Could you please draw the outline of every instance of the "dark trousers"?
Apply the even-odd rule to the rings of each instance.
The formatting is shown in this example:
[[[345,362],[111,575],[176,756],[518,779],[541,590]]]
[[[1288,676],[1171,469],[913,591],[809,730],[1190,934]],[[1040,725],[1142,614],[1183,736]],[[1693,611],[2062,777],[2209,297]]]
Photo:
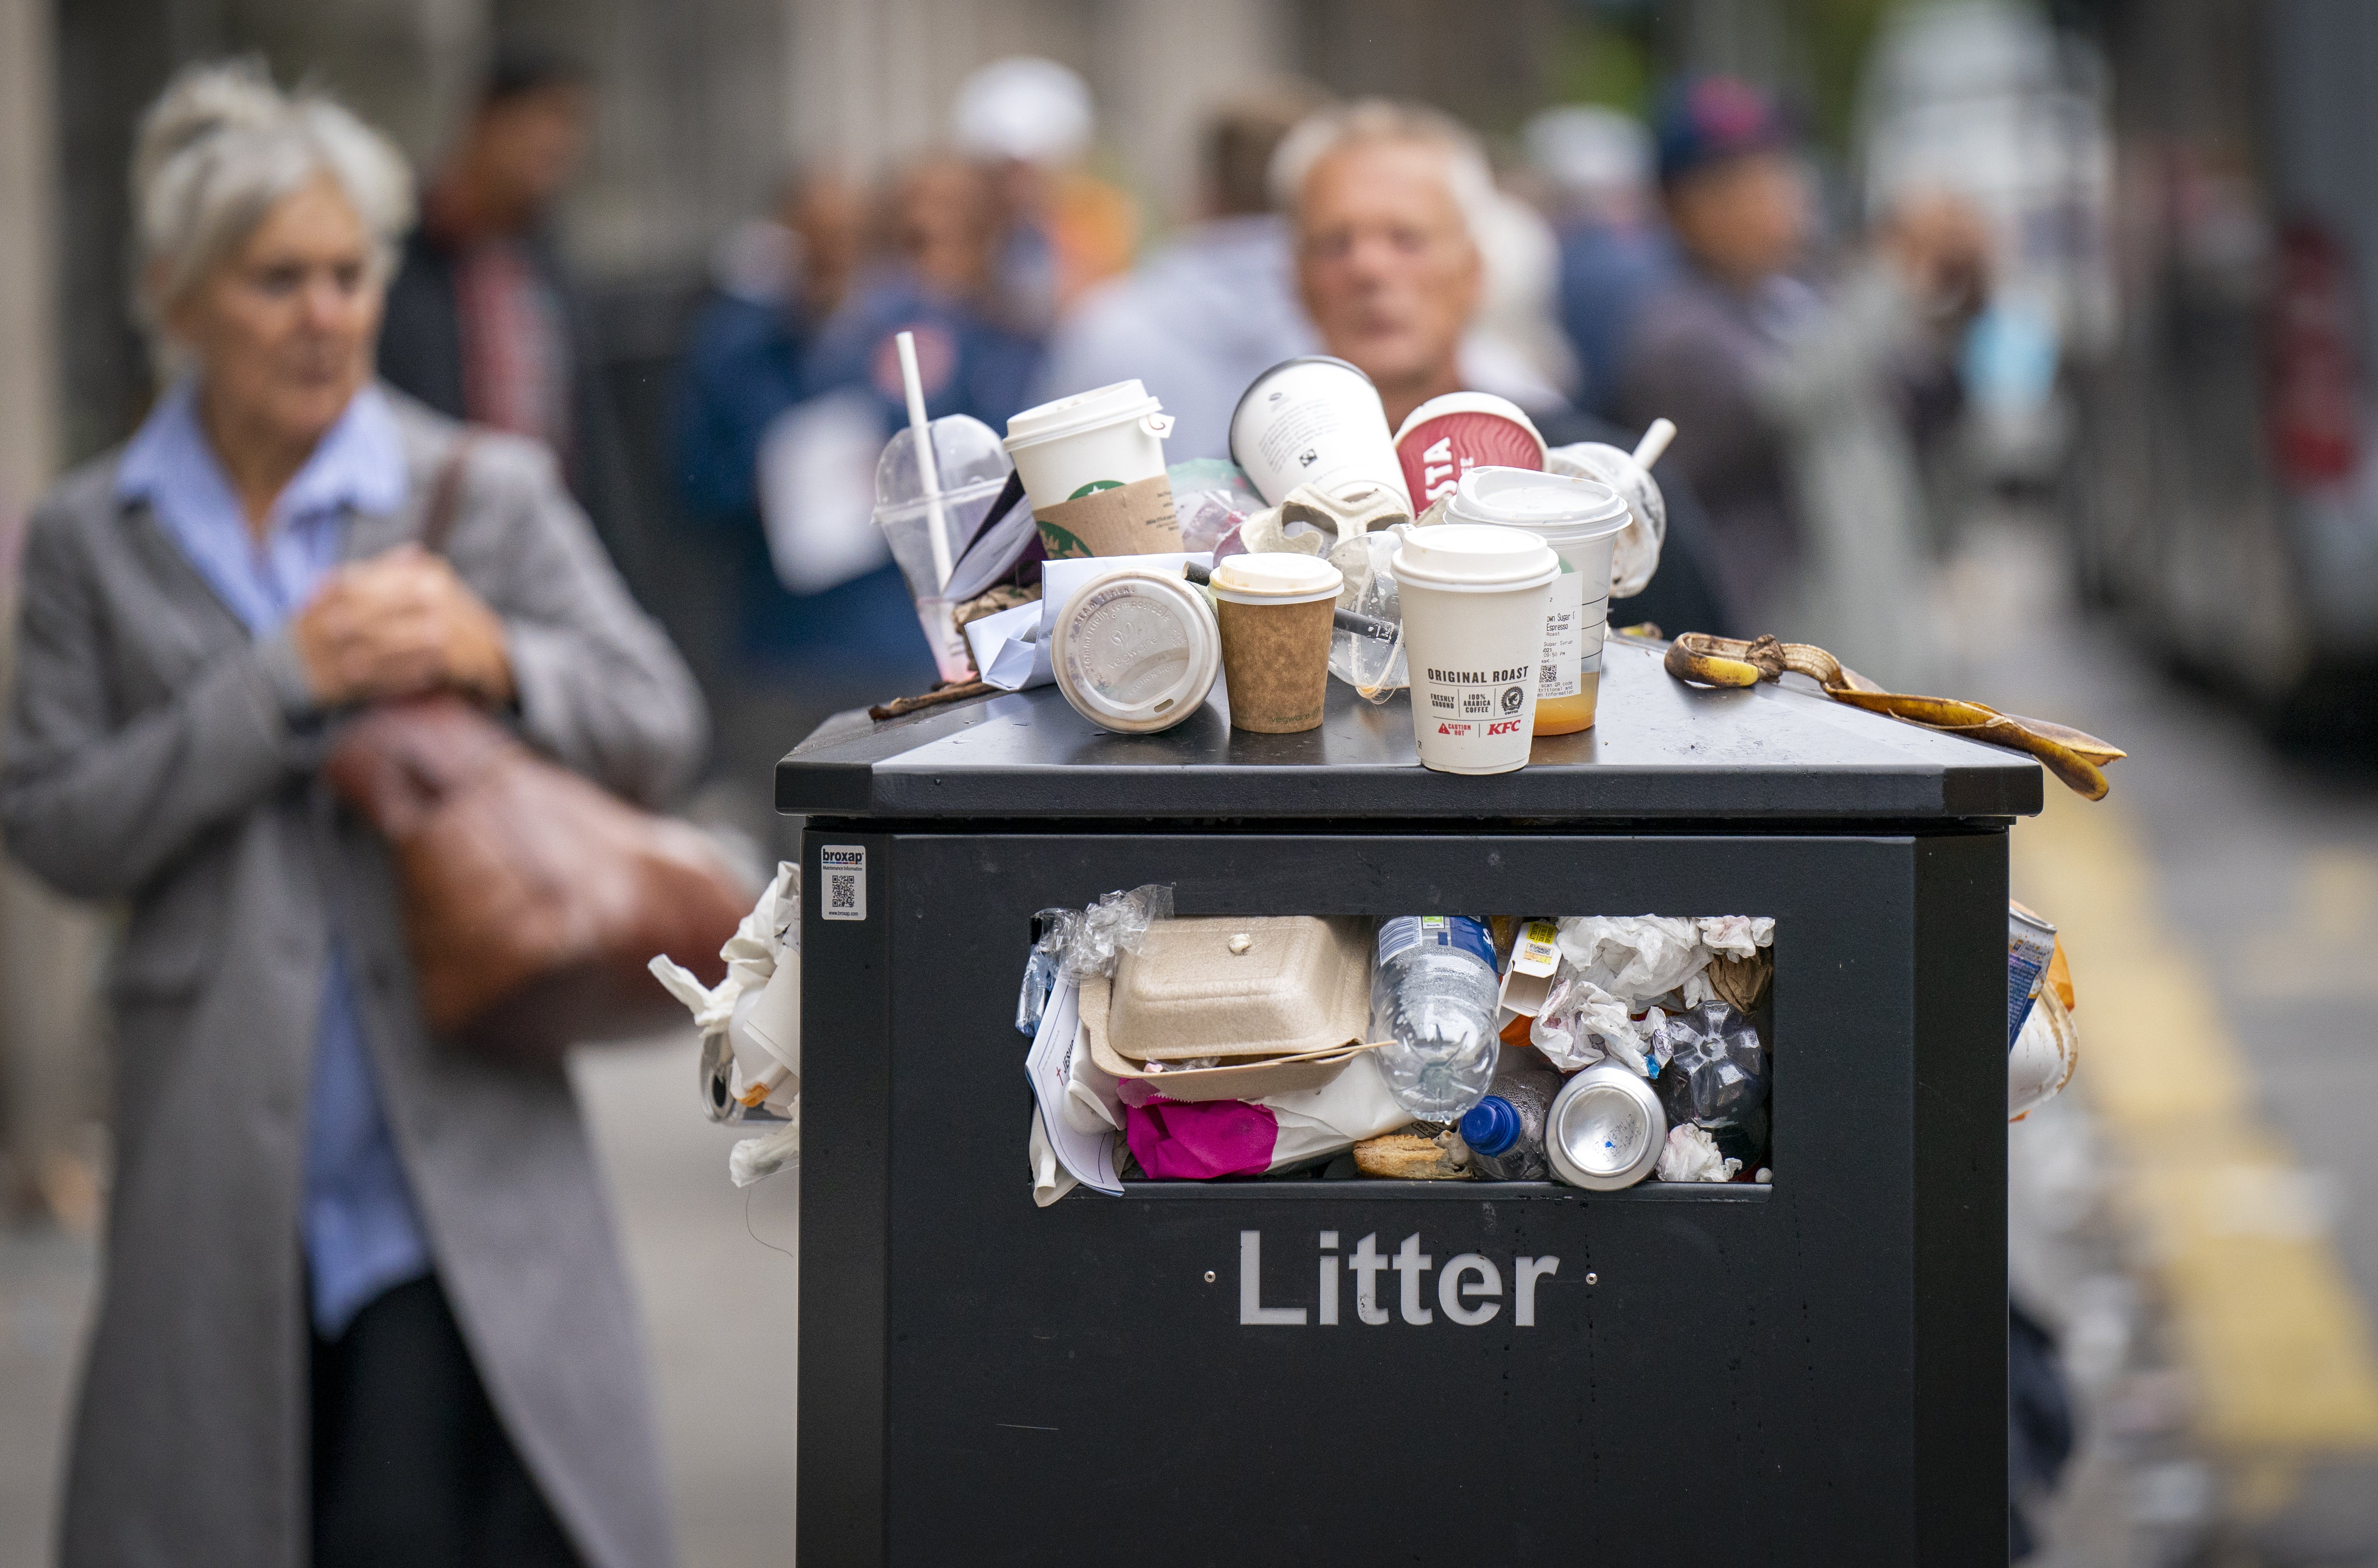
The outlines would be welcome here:
[[[580,1560],[501,1428],[438,1283],[426,1277],[391,1288],[366,1306],[336,1341],[315,1340],[312,1358],[314,1562],[320,1568],[580,1568]]]

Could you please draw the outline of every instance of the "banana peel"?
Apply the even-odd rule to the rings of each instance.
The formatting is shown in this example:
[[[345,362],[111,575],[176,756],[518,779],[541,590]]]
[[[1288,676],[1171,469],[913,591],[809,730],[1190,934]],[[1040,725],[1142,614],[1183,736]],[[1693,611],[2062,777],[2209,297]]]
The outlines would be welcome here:
[[[1701,686],[1740,688],[1778,681],[1786,671],[1808,676],[1833,700],[1946,733],[2022,751],[2036,758],[2069,787],[2091,801],[2102,799],[2109,789],[2103,767],[2127,754],[2107,742],[2065,725],[2004,713],[1978,702],[1890,692],[1844,665],[1825,650],[1764,636],[1748,641],[1688,632],[1672,640],[1663,665],[1674,678]]]

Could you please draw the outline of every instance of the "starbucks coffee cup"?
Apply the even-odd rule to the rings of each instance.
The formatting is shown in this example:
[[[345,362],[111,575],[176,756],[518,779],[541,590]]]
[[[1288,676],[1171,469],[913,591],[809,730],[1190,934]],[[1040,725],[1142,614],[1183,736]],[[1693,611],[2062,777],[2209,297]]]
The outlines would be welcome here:
[[[1447,523],[1489,524],[1526,530],[1552,547],[1560,558],[1560,574],[1551,588],[1538,679],[1533,734],[1573,734],[1591,727],[1595,715],[1615,540],[1632,521],[1628,507],[1611,487],[1597,481],[1511,468],[1482,467],[1462,476],[1445,509]]]
[[[1416,512],[1451,494],[1463,475],[1480,467],[1501,467],[1541,470],[1546,465],[1546,444],[1527,413],[1514,402],[1492,394],[1463,390],[1430,399],[1412,411],[1396,434],[1395,446]]]
[[[1384,486],[1401,498],[1409,510],[1411,500],[1379,395],[1367,375],[1348,362],[1326,356],[1307,356],[1283,362],[1264,372],[1243,393],[1230,422],[1230,452],[1268,506],[1279,506],[1300,485],[1311,484],[1334,496],[1359,484]]]
[[[1345,579],[1329,562],[1303,554],[1267,552],[1230,557],[1214,567],[1209,582],[1219,628],[1222,668],[1232,727],[1260,733],[1297,733],[1319,727],[1327,691],[1334,610]]]
[[[1203,597],[1172,569],[1124,567],[1095,579],[1075,592],[1055,618],[1051,658],[1060,692],[1077,712],[1103,728],[1126,733],[1154,733],[1179,724],[1203,704],[1219,668],[1219,641],[1214,616]]]
[[[1011,417],[1003,447],[1014,461],[1039,525],[1046,551],[1052,558],[1172,552],[1182,547],[1162,445],[1173,424],[1141,382],[1135,378],[1040,405]]]
[[[1399,588],[1416,741],[1422,764],[1437,771],[1476,774],[1513,772],[1528,762],[1550,591],[1562,565],[1553,548],[1526,530],[1476,523],[1448,523],[1410,530],[1391,560]]]

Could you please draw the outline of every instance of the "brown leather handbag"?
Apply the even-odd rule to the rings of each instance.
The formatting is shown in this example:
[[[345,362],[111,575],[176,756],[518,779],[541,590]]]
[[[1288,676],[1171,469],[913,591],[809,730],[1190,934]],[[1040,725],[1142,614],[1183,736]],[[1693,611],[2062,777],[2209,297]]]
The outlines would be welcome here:
[[[378,704],[344,725],[324,770],[333,795],[387,839],[400,877],[406,937],[423,1014],[433,1032],[506,1062],[553,1065],[572,1042],[646,1035],[683,1019],[682,1010],[647,972],[650,957],[663,952],[710,985],[725,977],[719,951],[752,902],[703,834],[688,824],[635,809],[581,776],[536,755],[479,707],[456,695],[438,694]],[[430,499],[421,543],[440,551],[455,521],[469,443],[464,439],[441,469]]]

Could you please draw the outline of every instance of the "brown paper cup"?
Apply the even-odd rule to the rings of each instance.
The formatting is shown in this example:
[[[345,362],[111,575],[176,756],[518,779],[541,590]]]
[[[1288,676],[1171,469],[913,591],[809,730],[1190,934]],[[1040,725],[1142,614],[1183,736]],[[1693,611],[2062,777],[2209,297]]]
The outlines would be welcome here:
[[[1053,559],[1176,553],[1183,547],[1169,477],[1160,474],[1133,483],[1097,490],[1035,511],[1046,555]]]
[[[1253,604],[1218,599],[1215,606],[1219,626],[1223,672],[1232,727],[1260,733],[1297,733],[1318,727],[1323,718],[1335,597],[1300,603]]]

